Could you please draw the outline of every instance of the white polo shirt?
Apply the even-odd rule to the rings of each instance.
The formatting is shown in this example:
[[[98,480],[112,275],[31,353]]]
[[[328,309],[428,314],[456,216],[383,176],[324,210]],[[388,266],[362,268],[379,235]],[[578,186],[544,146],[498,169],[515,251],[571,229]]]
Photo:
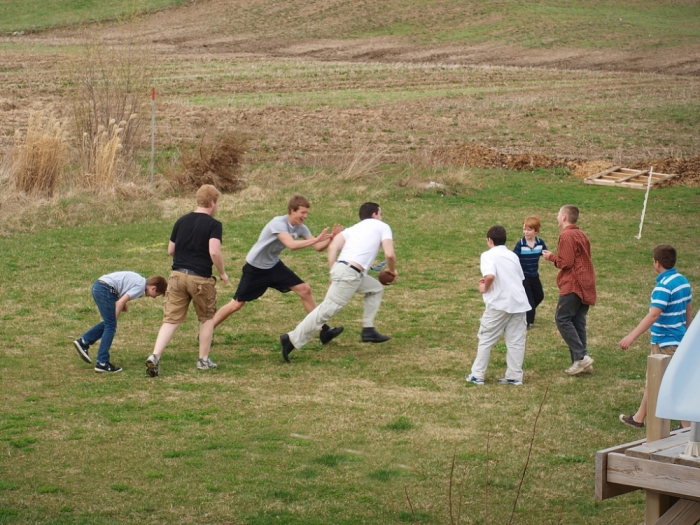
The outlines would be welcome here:
[[[494,247],[481,254],[480,270],[483,276],[494,275],[495,279],[487,292],[482,295],[487,307],[513,314],[530,311],[530,307],[523,284],[524,275],[518,256],[503,245]]]
[[[377,219],[367,218],[344,230],[341,234],[344,238],[345,242],[338,259],[340,261],[354,261],[362,266],[365,274],[374,261],[379,251],[382,242],[387,239],[393,240],[392,231],[389,225]]]

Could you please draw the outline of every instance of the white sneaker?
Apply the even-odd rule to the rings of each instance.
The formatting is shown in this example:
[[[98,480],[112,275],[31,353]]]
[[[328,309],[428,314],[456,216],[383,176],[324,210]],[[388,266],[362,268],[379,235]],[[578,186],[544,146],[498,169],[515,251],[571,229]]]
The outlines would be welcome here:
[[[197,369],[201,370],[205,370],[212,369],[217,367],[217,364],[212,361],[208,356],[206,359],[198,359],[197,365]]]
[[[570,375],[576,375],[584,372],[588,372],[592,370],[591,365],[595,362],[589,355],[585,355],[583,359],[574,362],[565,372]]]

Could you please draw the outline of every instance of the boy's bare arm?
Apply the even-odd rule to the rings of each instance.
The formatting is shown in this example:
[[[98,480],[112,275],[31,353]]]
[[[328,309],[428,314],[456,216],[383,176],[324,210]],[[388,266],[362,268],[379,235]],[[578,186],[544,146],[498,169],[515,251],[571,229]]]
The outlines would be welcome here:
[[[621,340],[619,344],[621,349],[627,350],[636,339],[650,328],[659,317],[662,311],[659,307],[651,307],[649,313],[640,322],[634,330]]]
[[[122,311],[128,311],[127,305],[126,303],[130,300],[130,296],[128,294],[124,294],[121,298],[118,299],[115,306],[115,317],[118,319],[119,316]]]
[[[316,244],[323,243],[323,248],[327,248],[328,244],[327,242],[330,238],[331,234],[327,233],[328,228],[325,228],[317,237],[311,236],[304,238],[304,240],[297,240],[293,238],[291,234],[285,232],[277,234],[278,239],[282,242],[287,249],[292,250],[302,249],[311,246],[315,246]]]
[[[489,290],[495,279],[495,275],[489,274],[481,278],[478,282],[478,288],[480,293],[485,293]]]

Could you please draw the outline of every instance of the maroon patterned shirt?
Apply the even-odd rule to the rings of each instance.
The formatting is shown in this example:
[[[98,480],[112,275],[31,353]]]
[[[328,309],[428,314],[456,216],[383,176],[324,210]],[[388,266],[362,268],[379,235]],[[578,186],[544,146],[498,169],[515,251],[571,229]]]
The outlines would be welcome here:
[[[558,242],[558,254],[553,256],[551,260],[560,271],[557,277],[557,284],[560,290],[560,297],[575,292],[581,299],[583,304],[594,306],[596,299],[595,272],[592,263],[590,242],[586,235],[575,225],[568,225],[561,231]]]

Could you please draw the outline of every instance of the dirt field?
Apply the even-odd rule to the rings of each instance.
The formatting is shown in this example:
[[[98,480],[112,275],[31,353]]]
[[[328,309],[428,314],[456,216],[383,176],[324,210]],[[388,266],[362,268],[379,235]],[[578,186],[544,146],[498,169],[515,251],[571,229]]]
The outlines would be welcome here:
[[[279,13],[279,17],[296,17],[303,22],[279,26],[279,20],[255,16],[266,2],[238,1],[236,13],[225,0],[199,1],[144,17],[131,26],[109,24],[89,29],[106,42],[117,44],[134,37],[154,54],[158,63],[158,147],[196,142],[205,133],[235,130],[248,138],[247,162],[286,162],[305,166],[342,168],[361,155],[376,155],[379,162],[404,162],[437,167],[451,165],[521,169],[568,167],[578,176],[612,165],[655,167],[655,171],[684,174],[674,184],[697,184],[700,179],[700,144],[696,126],[700,108],[700,45],[670,51],[527,49],[511,46],[456,46],[452,44],[418,44],[400,36],[350,39],[330,39],[334,28],[315,22],[322,1],[309,3],[309,12]],[[65,120],[69,120],[70,57],[85,35],[72,28],[43,33],[0,38],[4,88],[0,96],[0,151],[7,152],[13,141],[14,130],[26,127],[30,111],[52,111]],[[324,8],[337,9],[336,27],[354,23],[343,2],[327,0]],[[443,13],[427,11],[423,16],[438,17]],[[367,2],[368,17],[372,15],[372,4]],[[238,25],[248,31],[236,33]]]

